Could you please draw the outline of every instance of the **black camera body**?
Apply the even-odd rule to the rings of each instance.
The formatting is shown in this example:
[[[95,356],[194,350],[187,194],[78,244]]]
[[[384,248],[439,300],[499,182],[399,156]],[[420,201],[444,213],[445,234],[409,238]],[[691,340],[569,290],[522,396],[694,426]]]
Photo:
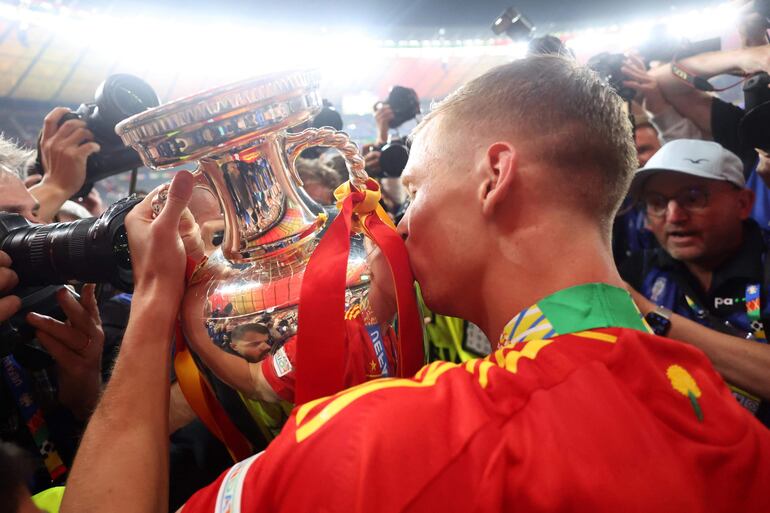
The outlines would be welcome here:
[[[598,73],[601,79],[618,94],[621,98],[627,102],[631,101],[636,95],[636,91],[633,89],[624,85],[623,81],[627,79],[622,71],[622,67],[626,59],[623,54],[612,54],[607,52],[603,52],[590,58],[587,64],[588,67]]]
[[[309,128],[314,128],[331,127],[338,131],[342,131],[344,124],[341,116],[332,103],[326,99],[322,99],[322,110],[311,120],[291,128],[289,131],[293,133],[297,133]],[[311,147],[304,150],[300,155],[303,159],[317,159],[329,148],[323,147]]]
[[[396,138],[385,144],[373,149],[380,152],[379,163],[381,177],[397,178],[400,177],[407,163],[409,155],[409,146],[406,138]]]
[[[491,28],[494,33],[498,35],[504,33],[510,38],[515,41],[529,40],[535,32],[535,26],[529,19],[513,7],[509,7],[499,16],[495,20]]]
[[[50,355],[35,340],[35,329],[26,322],[27,313],[33,312],[62,321],[66,321],[66,316],[56,300],[56,293],[63,286],[51,286],[37,287],[17,286],[13,293],[21,299],[21,309],[6,321],[0,324],[0,358],[12,354],[23,367],[30,369],[42,369],[51,365],[53,361]]]
[[[74,280],[99,283],[108,282],[120,290],[131,291],[133,287],[133,279],[127,235],[124,224],[125,216],[141,200],[134,195],[111,205],[100,217],[84,219],[71,222],[34,225],[18,214],[0,213],[0,249],[12,258],[12,268],[18,276],[20,284],[25,287],[61,284]]]
[[[110,76],[96,88],[94,102],[81,104],[76,110],[66,114],[59,120],[59,125],[71,119],[81,119],[86,122],[87,127],[94,135],[94,141],[100,145],[100,151],[89,156],[86,168],[86,179],[83,188],[75,194],[75,198],[87,195],[95,181],[142,166],[142,162],[137,152],[131,148],[125,146],[115,131],[116,124],[129,117],[159,105],[159,99],[151,86],[137,77],[127,74],[116,74]],[[37,167],[42,173],[43,169],[38,146]]]
[[[770,75],[765,72],[760,72],[749,78],[743,86],[745,114],[741,120],[739,127],[739,133],[743,143],[752,148],[757,148],[766,152],[770,152]]]
[[[25,322],[26,314],[32,311],[64,321],[66,317],[58,304],[55,294],[64,283],[73,280],[98,283],[108,282],[123,291],[133,290],[133,279],[127,235],[124,224],[125,216],[141,200],[133,195],[110,206],[100,217],[79,220],[74,222],[34,225],[18,214],[0,212],[0,250],[8,253],[12,260],[12,268],[18,276],[19,284],[11,293],[20,297],[22,308],[7,321],[0,324],[0,357],[11,354],[26,368],[37,369],[45,368],[52,363],[50,356],[35,340],[35,330]]]
[[[396,85],[391,88],[386,101],[392,111],[394,116],[389,124],[390,128],[396,128],[420,114],[420,107],[418,95],[414,89]]]

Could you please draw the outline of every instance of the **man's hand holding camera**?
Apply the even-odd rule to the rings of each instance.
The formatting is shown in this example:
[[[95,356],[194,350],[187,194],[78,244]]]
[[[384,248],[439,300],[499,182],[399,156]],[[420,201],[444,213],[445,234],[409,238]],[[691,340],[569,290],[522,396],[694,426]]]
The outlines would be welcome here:
[[[61,106],[51,111],[45,118],[40,143],[40,159],[45,173],[41,182],[29,190],[41,204],[39,217],[46,222],[50,222],[62,204],[83,186],[86,176],[86,163],[89,156],[100,150],[100,146],[93,140],[93,133],[86,128],[86,122],[80,119],[69,119],[61,124],[61,118],[71,111]]]
[[[57,300],[67,317],[67,323],[32,312],[26,318],[27,322],[36,329],[36,337],[54,359],[56,363],[59,391],[58,400],[65,406],[79,419],[85,420],[96,405],[101,388],[101,360],[104,342],[104,335],[95,296],[95,285],[89,283],[83,287],[79,303],[67,289],[62,289],[57,292]]]
[[[377,137],[376,144],[381,145],[387,142],[390,125],[395,116],[395,115],[389,104],[385,103],[380,103],[375,113],[375,119],[377,126]]]
[[[622,70],[627,79],[623,81],[623,85],[632,88],[637,91],[637,99],[641,104],[644,109],[654,115],[659,114],[669,106],[660,90],[656,79],[646,71],[643,61],[637,55],[629,55]]]
[[[4,252],[0,250],[0,294],[5,294],[15,288],[18,283],[18,278],[16,274],[10,267],[12,262],[9,256]],[[0,297],[0,323],[7,320],[21,308],[21,301],[19,297],[14,295]]]

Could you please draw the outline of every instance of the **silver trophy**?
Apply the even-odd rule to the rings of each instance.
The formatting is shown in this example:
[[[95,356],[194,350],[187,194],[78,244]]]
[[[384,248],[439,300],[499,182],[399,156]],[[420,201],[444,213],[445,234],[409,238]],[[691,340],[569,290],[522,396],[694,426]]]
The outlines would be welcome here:
[[[311,119],[322,108],[317,71],[299,71],[259,77],[191,96],[146,111],[120,123],[115,130],[126,144],[136,149],[148,167],[163,170],[196,161],[196,187],[216,198],[216,212],[222,215],[224,235],[221,247],[211,250],[205,263],[193,275],[186,290],[181,317],[183,334],[201,363],[225,383],[248,398],[253,396],[254,384],[245,362],[254,363],[296,334],[299,295],[306,265],[333,211],[328,211],[308,197],[293,163],[304,149],[314,146],[336,147],[346,159],[352,185],[365,187],[364,160],[346,134],[329,128],[311,129],[291,134],[287,130]],[[374,315],[368,304],[370,270],[363,236],[352,236],[347,272],[346,308],[359,305],[370,315]],[[160,208],[164,200],[162,193],[157,201]],[[386,317],[375,321],[388,322]]]

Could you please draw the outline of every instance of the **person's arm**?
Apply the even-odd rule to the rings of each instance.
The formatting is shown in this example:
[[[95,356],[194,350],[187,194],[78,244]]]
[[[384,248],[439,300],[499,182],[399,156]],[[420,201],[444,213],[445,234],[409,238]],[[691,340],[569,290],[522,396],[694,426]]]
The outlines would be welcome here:
[[[193,177],[185,170],[175,175],[164,209],[156,219],[152,218],[152,194],[133,209],[126,219],[135,283],[135,289],[129,321],[112,377],[84,435],[71,471],[61,509],[62,513],[103,512],[108,507],[113,511],[137,513],[164,512],[168,507],[169,407],[169,388],[170,348],[177,314],[184,290],[185,250],[179,232],[180,220],[192,193]]]
[[[211,371],[221,380],[232,388],[242,393],[251,399],[272,402],[276,402],[280,399],[266,381],[261,368],[266,360],[252,363],[241,357],[221,350],[207,340],[203,344],[191,337],[188,341],[193,349],[203,360]]]
[[[44,222],[51,222],[63,203],[79,190],[83,186],[86,176],[86,162],[89,155],[100,150],[100,146],[93,141],[93,135],[86,127],[85,121],[78,119],[68,120],[59,126],[60,119],[70,110],[60,107],[53,110],[46,116],[40,141],[41,161],[44,173],[41,181],[30,188],[30,192],[41,205],[37,216]]]
[[[385,144],[388,140],[388,134],[390,126],[389,123],[394,118],[394,114],[390,106],[386,103],[382,103],[375,113],[375,119],[377,127],[377,134],[376,145],[380,145]]]
[[[641,58],[635,55],[629,55],[623,68],[626,79],[624,85],[638,91],[636,100],[640,103],[648,115],[650,122],[656,130],[661,144],[677,139],[699,139],[703,136],[697,126],[691,121],[683,116],[666,101],[661,92],[656,79],[647,71]]]
[[[680,315],[673,313],[670,318],[671,327],[667,337],[688,343],[702,350],[710,360],[715,369],[727,382],[767,400],[770,399],[770,346],[719,332],[701,325]],[[656,305],[634,289],[629,287],[629,291],[640,310],[644,315],[656,309]]]
[[[691,73],[707,79],[721,74],[730,73],[744,74],[770,69],[770,45],[729,51],[709,52],[694,56],[678,61],[679,66],[686,69]],[[671,69],[671,64],[667,64],[654,69],[650,73],[656,80],[665,100],[684,116],[694,122],[706,137],[711,138],[711,110],[712,96],[708,93],[693,88],[687,83],[673,75]]]

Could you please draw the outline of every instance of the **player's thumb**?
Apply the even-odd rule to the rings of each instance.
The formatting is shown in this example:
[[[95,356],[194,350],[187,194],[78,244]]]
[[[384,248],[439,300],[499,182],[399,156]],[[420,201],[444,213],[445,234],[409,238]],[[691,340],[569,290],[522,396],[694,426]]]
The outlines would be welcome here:
[[[194,178],[190,172],[183,170],[176,173],[169,189],[166,202],[158,218],[159,221],[173,225],[174,227],[178,226],[181,217],[191,198],[194,184]]]

